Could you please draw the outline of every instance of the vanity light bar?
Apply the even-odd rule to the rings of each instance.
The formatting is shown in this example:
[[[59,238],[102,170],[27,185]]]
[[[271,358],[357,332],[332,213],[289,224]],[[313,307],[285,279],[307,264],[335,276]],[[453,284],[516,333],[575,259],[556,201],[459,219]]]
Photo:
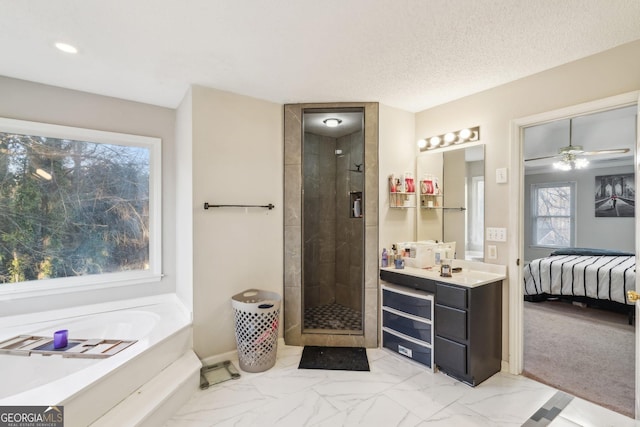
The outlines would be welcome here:
[[[479,141],[480,137],[480,126],[470,128],[466,128],[455,132],[449,132],[444,134],[433,136],[429,138],[418,140],[418,146],[421,151],[427,151],[463,143]]]

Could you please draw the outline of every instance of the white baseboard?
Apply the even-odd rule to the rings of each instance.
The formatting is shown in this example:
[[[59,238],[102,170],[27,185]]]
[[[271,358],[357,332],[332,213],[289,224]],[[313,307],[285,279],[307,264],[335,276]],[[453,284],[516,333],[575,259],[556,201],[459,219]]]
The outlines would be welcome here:
[[[238,354],[237,350],[227,352],[207,357],[201,360],[203,365],[211,365],[229,360],[238,360]],[[285,346],[284,338],[278,338],[278,346]]]

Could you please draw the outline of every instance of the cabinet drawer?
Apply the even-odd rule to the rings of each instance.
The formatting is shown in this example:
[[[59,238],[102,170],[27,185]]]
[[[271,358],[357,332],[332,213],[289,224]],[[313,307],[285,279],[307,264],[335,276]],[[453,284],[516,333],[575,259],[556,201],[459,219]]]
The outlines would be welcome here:
[[[401,293],[393,292],[383,288],[383,306],[389,307],[400,311],[406,313],[418,316],[427,319],[431,320],[432,300],[411,296],[405,295]]]
[[[467,375],[467,346],[438,336],[435,337],[434,350],[434,363],[444,371],[453,371],[452,373]]]
[[[432,349],[429,347],[405,339],[383,330],[383,346],[406,357],[421,363],[431,368],[432,367],[431,354]]]
[[[466,341],[468,337],[467,324],[467,313],[466,311],[436,304],[435,307],[435,332],[437,335],[460,341]]]
[[[380,278],[384,281],[394,284],[431,293],[435,293],[435,281],[428,279],[399,273],[381,268],[380,273]]]
[[[467,309],[467,289],[448,285],[440,283],[436,283],[436,301],[441,304],[461,309]]]
[[[406,317],[383,309],[383,326],[394,330],[406,335],[431,344],[432,326],[430,323]]]

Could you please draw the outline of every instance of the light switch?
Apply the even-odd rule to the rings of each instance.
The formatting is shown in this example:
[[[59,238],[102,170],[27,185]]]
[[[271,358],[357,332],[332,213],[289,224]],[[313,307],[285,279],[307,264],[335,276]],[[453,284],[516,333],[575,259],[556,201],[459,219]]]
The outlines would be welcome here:
[[[506,228],[488,227],[486,229],[485,237],[486,241],[505,242],[507,241],[507,233]]]
[[[496,245],[488,245],[487,248],[488,252],[487,257],[489,259],[497,259],[497,249]]]
[[[497,169],[496,170],[496,183],[506,183],[508,182],[507,173],[507,168],[499,168]]]

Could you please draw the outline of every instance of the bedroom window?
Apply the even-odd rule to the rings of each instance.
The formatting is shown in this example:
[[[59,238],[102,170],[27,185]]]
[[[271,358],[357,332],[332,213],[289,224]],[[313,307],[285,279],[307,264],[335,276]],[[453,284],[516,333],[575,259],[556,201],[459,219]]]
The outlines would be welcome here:
[[[113,286],[157,279],[160,275],[160,139],[6,119],[0,119],[0,294],[65,288],[95,285]]]
[[[574,230],[575,218],[575,182],[565,182],[561,183],[533,184],[531,190],[532,199],[532,241],[534,246],[555,247],[573,247],[575,242]]]

